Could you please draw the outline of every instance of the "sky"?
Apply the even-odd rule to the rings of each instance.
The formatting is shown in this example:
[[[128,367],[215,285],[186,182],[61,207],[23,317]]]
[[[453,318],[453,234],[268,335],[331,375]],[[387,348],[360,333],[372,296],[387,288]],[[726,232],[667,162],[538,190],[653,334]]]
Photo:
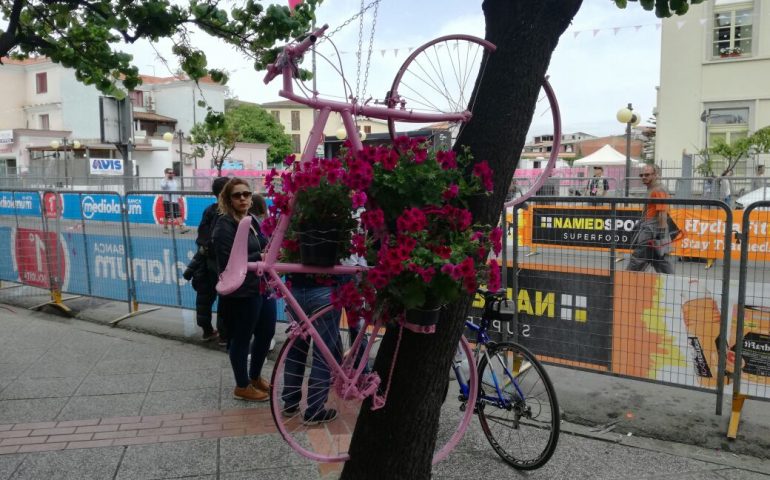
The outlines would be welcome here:
[[[643,125],[651,117],[655,105],[660,66],[660,20],[632,1],[626,10],[618,9],[612,0],[584,0],[583,5],[569,28],[561,38],[552,58],[548,72],[561,109],[564,133],[583,132],[599,136],[624,133],[625,126],[615,119],[616,111],[630,102],[641,115]],[[484,37],[484,20],[480,0],[381,0],[377,13],[367,91],[381,99],[390,86],[398,69],[413,48],[441,35],[461,33]],[[242,100],[260,103],[282,99],[277,95],[280,79],[266,86],[262,81],[265,72],[256,72],[249,59],[203,34],[195,34],[193,38],[196,46],[207,52],[210,67],[222,68],[230,72],[229,86],[232,95]],[[169,40],[163,40],[153,47],[146,43],[138,43],[128,48],[142,74],[168,76],[176,67]],[[358,48],[359,20],[355,19],[331,38],[339,51],[347,81],[356,89],[356,77],[363,84],[363,75],[357,77],[356,52]],[[325,0],[317,11],[318,23],[329,23],[331,32],[361,9],[359,0]],[[322,95],[337,96],[342,94],[341,77],[319,59],[318,88]],[[363,50],[368,51],[372,20],[371,9],[364,18]],[[529,130],[531,135],[548,133],[548,126],[536,112],[535,126]],[[333,54],[328,41],[318,47],[323,55]],[[159,54],[169,60],[167,65],[159,60]]]

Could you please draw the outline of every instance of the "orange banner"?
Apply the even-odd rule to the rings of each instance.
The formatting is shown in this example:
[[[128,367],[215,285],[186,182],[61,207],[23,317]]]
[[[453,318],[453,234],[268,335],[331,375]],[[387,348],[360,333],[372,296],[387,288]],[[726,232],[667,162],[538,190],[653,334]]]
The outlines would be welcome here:
[[[614,241],[617,250],[628,251],[630,247],[636,227],[633,223],[634,218],[638,219],[642,209],[617,208],[613,217],[609,206],[537,205],[518,212],[519,245],[532,247],[539,246],[601,250],[608,250]],[[673,243],[672,256],[711,259],[722,259],[725,247],[725,230],[740,232],[743,218],[743,210],[734,210],[732,226],[726,224],[724,210],[711,208],[670,208],[668,213],[684,234]],[[749,259],[756,261],[770,261],[770,255],[770,212],[757,210],[752,213],[749,236]],[[740,259],[740,245],[733,234],[730,247],[732,259]],[[507,220],[512,222],[512,214],[508,213]]]

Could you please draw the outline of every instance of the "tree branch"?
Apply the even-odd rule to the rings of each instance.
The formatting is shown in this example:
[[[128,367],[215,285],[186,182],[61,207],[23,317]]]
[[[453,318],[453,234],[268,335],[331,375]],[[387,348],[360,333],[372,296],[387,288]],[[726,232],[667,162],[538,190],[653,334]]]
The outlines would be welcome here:
[[[9,20],[8,28],[6,30],[0,37],[0,57],[7,56],[11,49],[16,45],[17,37],[16,29],[18,29],[21,10],[22,8],[23,0],[14,0],[13,6]]]

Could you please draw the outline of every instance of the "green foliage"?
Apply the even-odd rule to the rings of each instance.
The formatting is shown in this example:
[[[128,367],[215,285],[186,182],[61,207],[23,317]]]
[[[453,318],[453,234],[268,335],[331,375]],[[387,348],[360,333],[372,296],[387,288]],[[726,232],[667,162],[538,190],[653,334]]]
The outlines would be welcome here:
[[[278,122],[265,110],[257,105],[247,104],[239,104],[231,108],[226,108],[226,118],[230,128],[238,131],[237,137],[239,142],[262,143],[270,144],[267,155],[269,164],[276,164],[282,162],[286,156],[292,154],[293,150],[290,136],[284,133],[284,127]]]
[[[709,147],[708,151],[701,152],[704,158],[704,162],[695,169],[697,173],[706,176],[712,176],[715,174],[716,160],[719,159],[724,162],[725,167],[723,171],[729,171],[733,170],[739,161],[752,153],[766,153],[770,152],[770,126],[766,126],[747,137],[738,139],[728,145],[723,139],[718,139],[713,146]]]
[[[225,114],[220,112],[215,112],[209,108],[206,116],[204,122],[194,125],[190,133],[192,143],[195,145],[193,155],[199,158],[205,156],[207,149],[210,153],[219,177],[221,175],[222,164],[234,149],[238,136],[238,131],[229,127]]]
[[[700,4],[705,0],[639,0],[642,7],[646,10],[650,11],[654,9],[655,13],[658,18],[665,18],[670,17],[675,14],[678,15],[683,15],[688,12],[690,4]],[[627,7],[629,1],[638,1],[636,0],[614,0],[615,4],[620,8],[623,9]]]
[[[7,0],[0,4],[0,42],[0,55],[20,59],[36,56],[45,56],[67,68],[73,68],[77,79],[87,85],[93,85],[103,93],[123,98],[125,94],[118,86],[121,82],[127,91],[134,89],[140,82],[138,69],[132,63],[132,56],[119,50],[121,44],[132,44],[141,39],[156,43],[160,38],[171,38],[174,43],[173,53],[177,56],[181,68],[190,78],[197,80],[209,74],[216,82],[225,83],[228,77],[223,71],[209,68],[205,54],[191,44],[190,35],[193,27],[221,40],[255,60],[255,68],[261,70],[276,57],[275,42],[286,42],[306,32],[314,16],[315,7],[323,0],[305,0],[291,12],[286,4],[265,6],[252,0],[236,2],[229,12],[219,7],[220,0],[189,0],[189,6],[176,5],[169,0]]]

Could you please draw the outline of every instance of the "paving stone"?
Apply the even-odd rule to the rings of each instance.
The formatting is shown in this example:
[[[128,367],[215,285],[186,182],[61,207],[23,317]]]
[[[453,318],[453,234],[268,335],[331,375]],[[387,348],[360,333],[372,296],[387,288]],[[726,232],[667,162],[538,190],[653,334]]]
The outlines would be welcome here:
[[[83,377],[61,378],[26,378],[22,377],[14,381],[5,387],[0,394],[0,399],[18,399],[41,398],[69,397],[75,390]]]
[[[233,472],[258,469],[268,466],[275,467],[295,467],[312,464],[312,461],[300,455],[291,448],[279,434],[268,434],[256,436],[223,438],[220,441],[220,472]]]
[[[121,395],[83,396],[71,397],[66,405],[56,419],[60,421],[123,416],[133,416],[138,415],[144,398],[144,394],[123,394]]]
[[[13,473],[25,458],[25,455],[21,454],[11,454],[9,455],[0,455],[0,480],[5,480],[10,479]]]
[[[67,402],[68,398],[41,398],[39,399],[11,400],[4,400],[0,401],[0,424],[31,422],[54,420]]]
[[[167,443],[147,445],[129,446],[126,451],[115,480],[143,480],[173,478],[197,475],[217,475],[217,440],[193,440],[195,441]]]
[[[187,390],[207,388],[220,388],[220,369],[205,369],[207,370],[176,372],[160,372],[155,374],[149,389],[152,392],[176,390]]]
[[[207,389],[166,391],[162,392],[151,392],[146,395],[140,414],[143,416],[150,415],[157,415],[169,413],[202,411],[207,410],[215,410],[219,408],[219,389],[209,388]]]
[[[75,395],[82,396],[119,394],[138,393],[144,393],[152,381],[153,375],[149,373],[141,374],[90,375],[84,379],[77,391]]]
[[[28,454],[13,476],[13,480],[38,480],[42,479],[51,480],[100,480],[113,478],[122,454],[122,448],[115,447],[94,449],[64,450],[32,454]]]

